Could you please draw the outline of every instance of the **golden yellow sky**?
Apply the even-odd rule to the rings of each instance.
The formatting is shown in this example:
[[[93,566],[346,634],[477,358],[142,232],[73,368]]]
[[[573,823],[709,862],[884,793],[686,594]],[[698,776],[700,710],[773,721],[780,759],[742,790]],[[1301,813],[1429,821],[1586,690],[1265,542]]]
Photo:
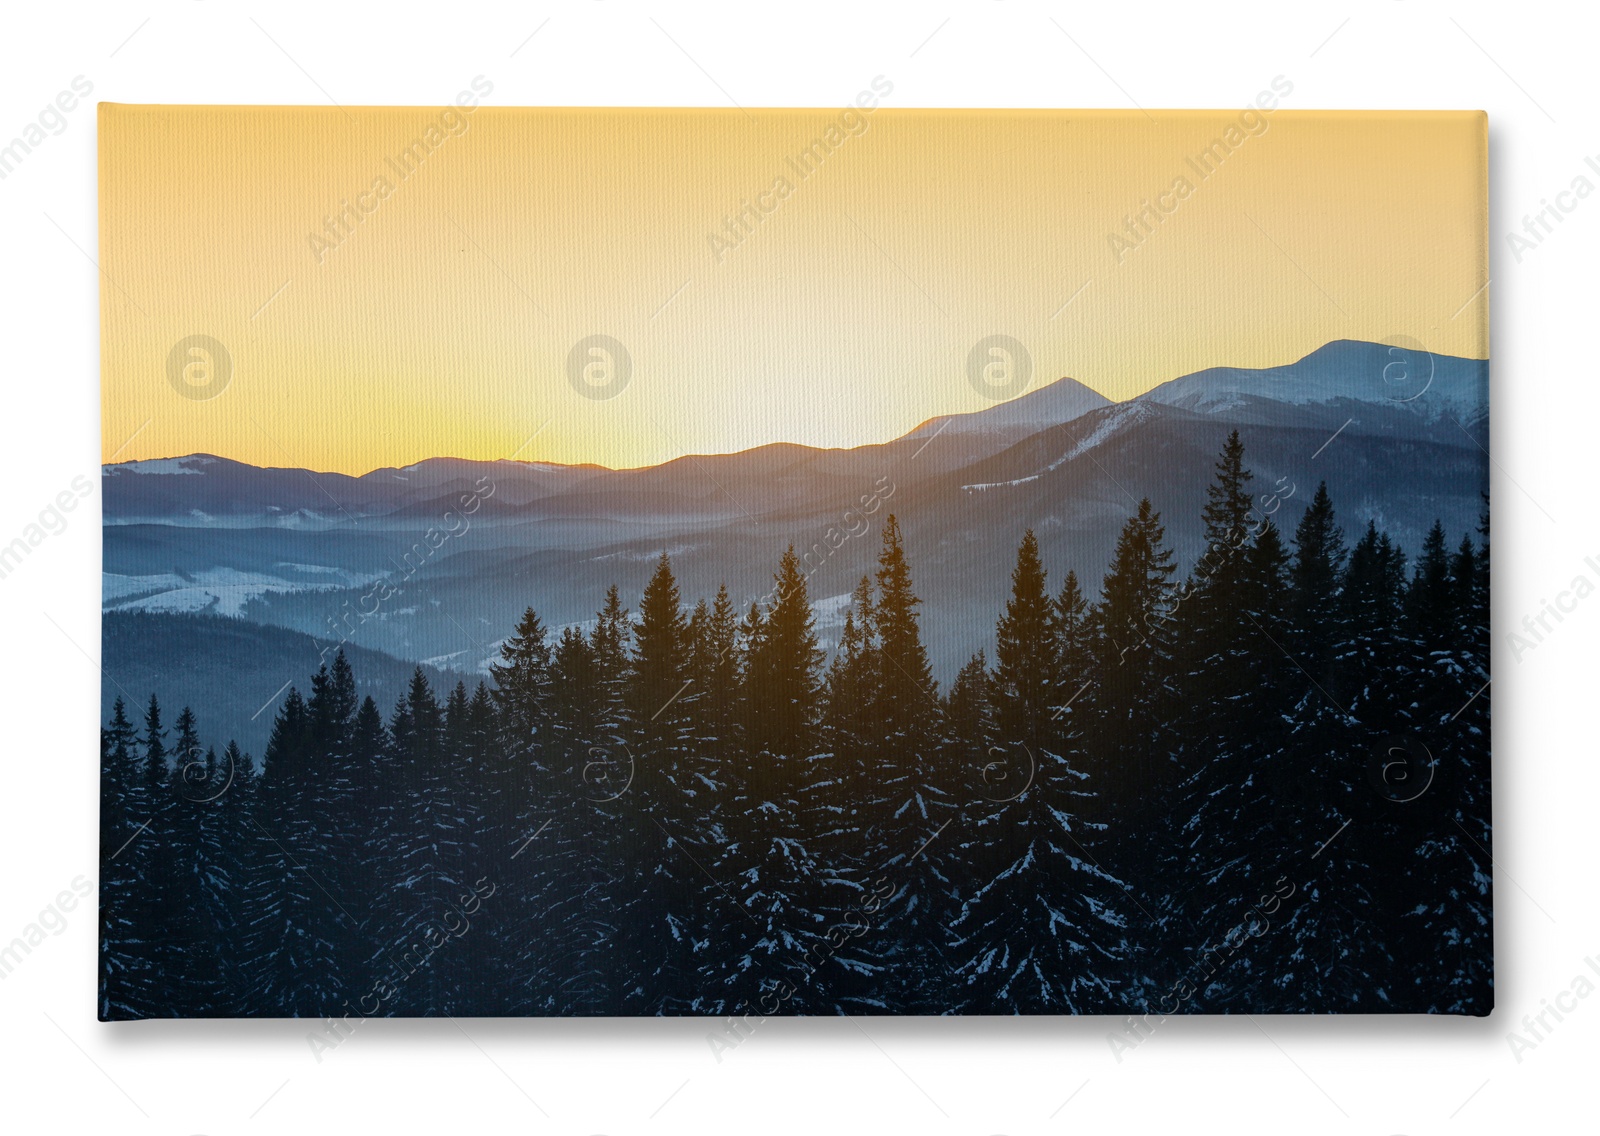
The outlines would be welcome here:
[[[1487,302],[1476,294],[1486,277],[1486,121],[1479,113],[1272,112],[1239,127],[1239,113],[897,110],[891,91],[872,112],[832,110],[501,109],[489,94],[477,109],[100,106],[103,459],[125,460],[209,452],[250,462],[356,473],[442,455],[632,466],[780,441],[839,447],[887,440],[939,415],[992,406],[968,381],[967,352],[985,335],[1012,335],[1033,355],[1032,388],[1067,374],[1118,400],[1204,366],[1288,363],[1332,339],[1410,336],[1438,353],[1487,357]],[[599,332],[626,345],[632,376],[616,398],[582,398],[567,377],[573,344]],[[168,376],[173,346],[191,335],[210,335],[229,351],[232,377],[215,398],[183,397]],[[738,247],[712,247],[725,218],[758,195],[771,208]],[[1136,247],[1112,245],[1128,216],[1163,193],[1172,209]],[[1189,162],[1232,125],[1232,150],[1205,180]],[[833,124],[833,148],[804,179],[789,162]],[[310,237],[346,202],[349,233],[317,250]],[[390,163],[416,138],[434,147],[408,178]]]

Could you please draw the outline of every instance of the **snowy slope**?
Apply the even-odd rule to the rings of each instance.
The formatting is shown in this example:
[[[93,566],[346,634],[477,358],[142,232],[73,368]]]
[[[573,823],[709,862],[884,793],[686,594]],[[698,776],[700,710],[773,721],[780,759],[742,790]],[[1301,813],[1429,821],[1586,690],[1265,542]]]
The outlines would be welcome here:
[[[993,433],[1022,435],[1073,420],[1090,411],[1111,405],[1111,401],[1089,387],[1071,378],[1062,378],[1048,385],[984,410],[932,419],[907,434],[907,438],[931,436],[936,433]]]
[[[1432,421],[1446,413],[1464,423],[1484,416],[1488,406],[1488,362],[1428,352],[1418,347],[1402,347],[1342,339],[1331,342],[1294,363],[1265,369],[1212,368],[1177,378],[1148,391],[1142,398],[1211,415],[1239,408],[1246,398],[1260,398],[1293,405],[1326,404],[1340,399],[1409,409]]]

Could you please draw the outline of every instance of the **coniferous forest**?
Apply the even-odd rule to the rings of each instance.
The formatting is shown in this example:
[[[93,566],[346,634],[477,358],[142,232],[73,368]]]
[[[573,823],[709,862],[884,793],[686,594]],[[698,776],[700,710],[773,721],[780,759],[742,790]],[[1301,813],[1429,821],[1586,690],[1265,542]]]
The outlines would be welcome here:
[[[1262,515],[1236,432],[1218,457],[1203,512],[1207,549],[1184,580],[1148,499],[1127,520],[1098,582],[1043,564],[1033,532],[1017,532],[1010,592],[989,644],[942,690],[929,669],[923,630],[940,615],[923,604],[896,518],[884,518],[876,572],[859,580],[839,642],[822,650],[803,566],[792,548],[778,562],[770,592],[752,602],[681,595],[665,552],[641,597],[610,591],[590,630],[550,633],[530,606],[484,681],[435,690],[420,668],[396,706],[362,698],[343,652],[281,698],[269,743],[258,757],[209,732],[205,709],[119,702],[102,731],[100,1016],[657,1015],[960,1013],[1424,1012],[1486,1014],[1492,1006],[1487,509],[1477,534],[1431,530],[1419,548],[1403,549],[1372,524],[1345,526],[1324,486],[1298,517]]]

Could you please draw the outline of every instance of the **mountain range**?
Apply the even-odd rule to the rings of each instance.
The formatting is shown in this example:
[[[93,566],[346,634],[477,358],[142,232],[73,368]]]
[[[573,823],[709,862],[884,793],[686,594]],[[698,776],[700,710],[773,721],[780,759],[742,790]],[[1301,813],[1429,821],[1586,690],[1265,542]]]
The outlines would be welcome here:
[[[1344,531],[1353,538],[1371,519],[1413,553],[1436,518],[1453,542],[1476,526],[1488,488],[1488,363],[1382,344],[1340,340],[1286,365],[1262,369],[1214,368],[1173,379],[1134,399],[1115,403],[1068,377],[982,411],[936,418],[888,442],[841,450],[776,443],[726,455],[691,455],[642,469],[438,458],[358,476],[249,465],[206,453],[104,466],[104,610],[221,615],[304,633],[323,645],[341,640],[464,675],[481,671],[529,604],[554,628],[592,618],[611,582],[635,605],[654,558],[667,550],[688,603],[725,583],[742,606],[767,593],[778,557],[791,542],[805,559],[822,637],[837,634],[841,602],[877,555],[877,525],[889,511],[899,515],[923,607],[922,620],[936,674],[944,682],[987,639],[1007,593],[1014,550],[1025,528],[1035,529],[1052,580],[1073,568],[1093,598],[1121,526],[1145,495],[1160,512],[1183,573],[1201,552],[1200,514],[1217,453],[1230,430],[1239,429],[1256,491],[1284,502],[1275,520],[1289,533],[1319,482],[1326,481]],[[482,503],[469,518],[458,516],[460,498],[476,492]]]

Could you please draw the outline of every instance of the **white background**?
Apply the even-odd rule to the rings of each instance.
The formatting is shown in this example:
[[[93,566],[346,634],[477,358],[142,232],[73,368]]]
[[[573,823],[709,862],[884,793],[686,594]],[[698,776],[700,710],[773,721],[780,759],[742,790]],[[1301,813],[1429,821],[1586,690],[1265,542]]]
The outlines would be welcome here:
[[[1593,672],[1600,598],[1583,603],[1539,647],[1514,660],[1508,633],[1600,556],[1594,523],[1596,264],[1600,264],[1600,198],[1583,202],[1552,237],[1516,262],[1505,235],[1600,156],[1590,7],[1531,4],[1207,5],[842,4],[632,5],[605,1],[566,5],[280,3],[251,10],[211,3],[11,5],[0,19],[0,138],[10,139],[79,74],[95,84],[91,101],[443,105],[476,73],[493,78],[493,105],[841,106],[875,73],[893,76],[895,106],[1239,107],[1277,73],[1293,78],[1295,108],[1483,108],[1491,119],[1497,1007],[1490,1019],[1173,1019],[1119,1063],[1106,1043],[1108,1020],[772,1020],[718,1064],[701,1021],[373,1021],[317,1064],[301,1023],[95,1022],[95,914],[85,905],[0,984],[0,1107],[7,1129],[195,1133],[440,1129],[585,1133],[895,1131],[990,1133],[1110,1131],[1476,1132],[1591,1126],[1600,996],[1585,1002],[1518,1063],[1506,1035],[1600,956],[1600,922],[1594,910],[1597,769]],[[3,311],[0,543],[8,542],[79,474],[96,485],[92,498],[1,584],[0,943],[18,934],[78,875],[95,878],[99,431],[94,108],[85,104],[0,184]]]

